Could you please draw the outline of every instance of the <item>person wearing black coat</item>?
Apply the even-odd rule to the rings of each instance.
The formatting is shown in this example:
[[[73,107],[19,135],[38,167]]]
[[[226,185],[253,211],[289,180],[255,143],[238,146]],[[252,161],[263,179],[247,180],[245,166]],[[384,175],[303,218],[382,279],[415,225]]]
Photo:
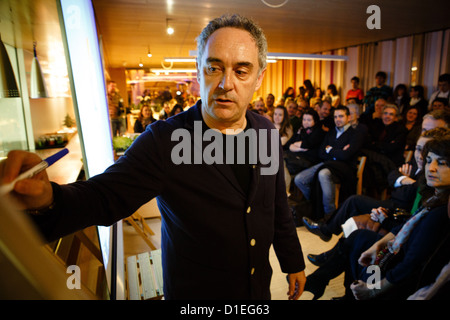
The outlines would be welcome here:
[[[45,171],[36,178],[21,181],[15,185],[15,194],[19,191],[24,208],[40,210],[40,215],[33,215],[34,220],[48,241],[92,225],[110,225],[132,214],[141,206],[156,197],[161,215],[161,249],[165,299],[217,299],[228,300],[271,299],[270,285],[272,272],[268,253],[273,246],[283,273],[287,273],[289,282],[287,298],[294,300],[300,298],[306,278],[303,255],[292,215],[288,206],[284,175],[282,149],[280,145],[278,131],[270,121],[248,110],[248,105],[253,94],[261,85],[264,76],[267,44],[262,30],[251,20],[243,16],[227,14],[210,22],[198,37],[198,77],[202,99],[186,111],[162,121],[154,122],[140,135],[120,158],[103,173],[69,185],[58,185],[50,182]],[[0,163],[0,181],[15,179],[22,169],[41,161],[37,155],[22,150],[9,154],[7,161]],[[223,77],[221,70],[236,72],[237,65],[246,80],[232,76]],[[256,155],[251,148],[245,149],[246,136],[254,139],[250,145],[260,146]],[[229,142],[220,145],[217,140],[233,140],[243,137],[238,145]],[[41,194],[29,192],[39,185]],[[243,162],[231,161],[243,154]],[[223,145],[226,151],[229,157],[223,157]],[[19,189],[20,185],[30,187],[25,190]]]
[[[316,111],[309,107],[302,116],[302,126],[285,145],[285,155],[286,167],[291,175],[295,175],[304,170],[318,163],[319,162],[318,151],[321,144],[324,138],[325,134],[319,123],[319,117]]]
[[[365,137],[357,134],[355,129],[350,126],[349,119],[349,109],[345,106],[339,106],[335,111],[334,116],[336,126],[331,129],[326,135],[319,150],[319,157],[322,161],[308,169],[304,170],[297,175],[294,179],[295,184],[306,198],[317,205],[316,216],[326,216],[335,211],[335,181],[337,177],[340,177],[341,188],[353,190],[356,184],[356,161]]]

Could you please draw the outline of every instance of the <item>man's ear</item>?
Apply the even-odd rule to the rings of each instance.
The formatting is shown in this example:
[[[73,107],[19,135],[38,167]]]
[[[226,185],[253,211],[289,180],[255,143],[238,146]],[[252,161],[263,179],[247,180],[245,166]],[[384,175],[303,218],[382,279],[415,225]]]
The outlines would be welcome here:
[[[260,73],[258,76],[256,85],[255,90],[256,92],[260,87],[261,86],[266,70],[266,68],[264,68]]]

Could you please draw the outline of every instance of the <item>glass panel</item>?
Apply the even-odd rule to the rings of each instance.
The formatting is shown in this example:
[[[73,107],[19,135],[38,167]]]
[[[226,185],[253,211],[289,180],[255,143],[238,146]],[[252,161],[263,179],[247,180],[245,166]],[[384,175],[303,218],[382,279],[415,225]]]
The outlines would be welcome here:
[[[18,98],[0,98],[0,159],[6,156],[9,151],[15,149],[28,150],[28,146],[25,127],[24,113],[23,110],[22,100],[19,96]],[[18,68],[15,49],[7,44],[5,44],[6,49],[12,66],[15,73],[17,85],[21,84],[20,83],[17,70]]]

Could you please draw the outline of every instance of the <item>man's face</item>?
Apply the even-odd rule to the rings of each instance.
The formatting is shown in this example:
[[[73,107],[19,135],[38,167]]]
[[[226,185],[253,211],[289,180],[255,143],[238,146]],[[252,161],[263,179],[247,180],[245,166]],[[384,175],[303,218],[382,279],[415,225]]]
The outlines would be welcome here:
[[[248,105],[252,98],[254,92],[260,87],[265,70],[259,73],[258,54],[258,50],[254,40],[248,32],[243,30],[227,27],[215,31],[209,38],[205,47],[201,60],[197,66],[197,76],[200,86],[200,93],[202,101],[202,112],[206,122],[214,123],[220,126],[232,127],[236,123],[245,119],[245,113]]]
[[[290,104],[289,102],[286,108],[289,116],[291,117],[295,115],[296,115],[296,113],[297,109],[298,109],[296,104],[294,102],[290,102]]]
[[[337,128],[341,128],[345,126],[348,123],[349,119],[349,118],[344,110],[335,110],[334,115],[334,121]]]
[[[385,81],[384,77],[380,76],[377,76],[375,80],[376,84],[376,85],[380,87],[384,85]]]
[[[389,108],[385,108],[382,115],[382,120],[385,126],[387,126],[395,122],[396,120],[396,115],[397,117],[396,110],[392,108],[387,107]]]
[[[444,103],[443,103],[440,101],[434,101],[432,104],[431,110],[433,111],[434,110],[444,109],[445,107]]]
[[[108,92],[111,93],[116,92],[116,83],[112,82],[108,84]]]
[[[444,120],[440,119],[438,119],[438,120],[427,117],[428,118],[424,118],[422,124],[422,132],[426,131],[439,127],[448,127]]]
[[[441,92],[447,92],[449,89],[449,83],[446,81],[440,81],[442,82],[438,82],[438,87]]]
[[[382,99],[378,99],[375,103],[374,108],[375,108],[375,112],[380,113],[381,113],[383,109],[386,104],[386,101]]]
[[[268,107],[270,107],[274,105],[275,100],[273,95],[268,95],[266,98],[266,103]]]
[[[359,85],[359,83],[355,80],[351,80],[351,84],[353,89],[357,89]]]
[[[262,114],[266,111],[265,110],[264,102],[260,100],[256,100],[258,101],[255,101],[255,109],[261,114]]]
[[[330,114],[331,109],[331,105],[327,102],[323,102],[322,106],[319,108],[319,112],[320,119],[322,119],[328,117]]]

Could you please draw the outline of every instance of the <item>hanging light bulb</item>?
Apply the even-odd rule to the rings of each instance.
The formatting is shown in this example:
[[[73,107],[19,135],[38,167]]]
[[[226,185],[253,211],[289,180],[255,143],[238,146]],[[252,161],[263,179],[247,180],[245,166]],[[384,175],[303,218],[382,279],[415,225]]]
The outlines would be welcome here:
[[[152,54],[151,54],[149,46],[148,47],[148,54],[147,55],[150,59],[152,56]]]
[[[1,35],[0,37],[0,98],[20,97],[19,91],[12,66],[5,46],[1,40]]]
[[[166,21],[166,28],[167,34],[172,35],[174,33],[174,29],[169,25],[169,20],[172,20],[167,18]]]
[[[140,59],[139,67],[143,68],[141,67],[143,67],[142,59]]]
[[[33,45],[34,57],[32,62],[31,75],[31,92],[30,97],[33,98],[47,98],[48,96],[47,89],[46,87],[44,78],[40,64],[37,57],[36,48],[36,43],[35,41]]]

